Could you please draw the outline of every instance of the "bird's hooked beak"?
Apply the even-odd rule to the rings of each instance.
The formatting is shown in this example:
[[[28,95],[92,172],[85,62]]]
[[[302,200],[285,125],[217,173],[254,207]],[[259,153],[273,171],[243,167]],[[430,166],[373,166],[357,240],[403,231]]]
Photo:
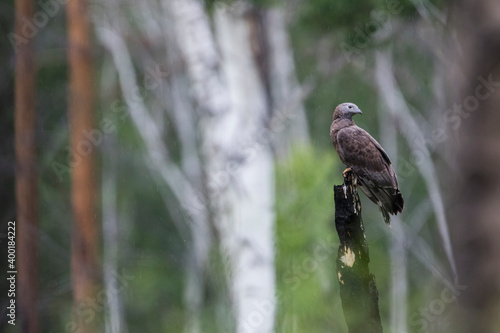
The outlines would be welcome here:
[[[358,108],[353,112],[356,114],[361,114],[362,116],[362,111]]]

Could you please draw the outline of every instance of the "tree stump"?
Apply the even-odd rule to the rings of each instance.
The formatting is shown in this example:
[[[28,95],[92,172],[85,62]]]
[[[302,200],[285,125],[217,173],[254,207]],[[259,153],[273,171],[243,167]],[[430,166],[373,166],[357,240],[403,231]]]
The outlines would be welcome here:
[[[369,249],[366,242],[363,223],[361,215],[361,203],[358,196],[355,178],[352,172],[346,172],[344,176],[344,185],[334,185],[335,215],[335,225],[340,241],[336,263],[337,269],[337,275],[340,287],[340,295],[345,319],[350,333],[372,333],[383,332],[378,305],[378,293],[375,282],[375,277],[369,272]]]

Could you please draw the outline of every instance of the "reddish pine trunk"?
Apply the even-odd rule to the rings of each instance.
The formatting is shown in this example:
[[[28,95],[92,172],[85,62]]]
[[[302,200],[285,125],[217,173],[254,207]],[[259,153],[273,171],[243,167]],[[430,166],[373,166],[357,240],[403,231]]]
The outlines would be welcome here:
[[[96,248],[95,193],[93,159],[94,151],[97,147],[84,134],[92,131],[93,119],[93,89],[91,35],[89,14],[87,0],[72,0],[67,3],[68,41],[68,52],[70,73],[69,84],[69,109],[72,156],[73,167],[72,178],[72,202],[74,218],[74,225],[72,237],[72,258],[71,269],[74,301],[76,307],[87,299],[94,299],[96,288]],[[82,332],[94,332],[95,323],[75,314],[74,322]]]

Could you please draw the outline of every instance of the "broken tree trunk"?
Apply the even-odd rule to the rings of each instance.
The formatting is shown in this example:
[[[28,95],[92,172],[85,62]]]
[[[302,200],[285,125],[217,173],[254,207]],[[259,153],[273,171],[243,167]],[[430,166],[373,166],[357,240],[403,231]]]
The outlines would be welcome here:
[[[345,319],[350,333],[365,332],[383,332],[378,307],[378,293],[375,282],[375,277],[369,272],[369,250],[365,238],[364,228],[361,213],[361,205],[356,188],[353,184],[352,172],[347,172],[344,178],[344,185],[334,185],[335,215],[335,225],[340,241],[336,264],[337,264],[337,272],[340,288],[340,293]]]

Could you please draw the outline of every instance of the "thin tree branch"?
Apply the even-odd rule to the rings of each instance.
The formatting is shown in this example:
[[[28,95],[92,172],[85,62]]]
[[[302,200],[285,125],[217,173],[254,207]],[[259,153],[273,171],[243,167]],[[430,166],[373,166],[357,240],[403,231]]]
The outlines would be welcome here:
[[[407,332],[407,293],[408,287],[406,257],[407,259],[407,250],[405,246],[405,233],[400,216],[395,216],[391,227],[390,248],[391,272],[391,330],[394,332]],[[398,146],[396,129],[393,125],[393,115],[383,112],[379,116],[379,132],[381,136],[381,142],[386,151],[393,159],[393,166],[397,171],[397,154]]]
[[[119,75],[119,80],[125,101],[129,109],[132,120],[136,126],[141,136],[146,147],[147,153],[153,166],[158,172],[163,180],[171,188],[172,193],[188,212],[190,216],[205,216],[205,205],[201,204],[196,206],[188,206],[187,203],[197,202],[204,199],[202,196],[197,196],[195,190],[179,168],[168,159],[168,151],[163,142],[163,139],[155,123],[144,104],[141,100],[133,99],[132,93],[139,91],[139,89],[131,58],[126,45],[121,37],[117,33],[105,28],[97,28],[97,34],[99,39],[112,56]],[[178,226],[180,231],[186,228]]]
[[[418,142],[425,142],[425,138],[418,125],[413,118],[393,75],[392,58],[389,53],[377,51],[376,56],[376,66],[375,73],[380,93],[387,105],[387,110],[397,119],[406,126],[406,130],[401,131],[413,152],[420,150],[424,152],[422,161],[416,164],[416,165],[423,177],[431,199],[434,209],[436,215],[438,228],[449,263],[454,277],[456,276],[456,267],[450,240],[449,231],[446,219],[443,202],[434,165],[430,153],[425,145],[418,145]]]

